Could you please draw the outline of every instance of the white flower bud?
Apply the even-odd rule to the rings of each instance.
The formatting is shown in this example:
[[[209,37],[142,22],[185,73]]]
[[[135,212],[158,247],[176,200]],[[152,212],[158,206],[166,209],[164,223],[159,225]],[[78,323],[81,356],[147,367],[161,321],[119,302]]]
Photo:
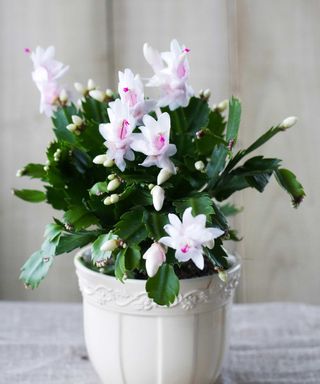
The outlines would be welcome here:
[[[204,90],[202,89],[200,89],[199,93],[199,97],[202,98],[204,94]]]
[[[165,251],[163,247],[158,243],[153,243],[149,249],[144,253],[143,257],[146,261],[146,268],[148,276],[151,277],[155,276],[160,266],[165,262],[166,258]]]
[[[47,165],[46,164],[43,168],[46,173],[49,169],[49,166]]]
[[[109,196],[105,198],[103,202],[105,206],[106,205],[111,205],[112,204],[110,196]]]
[[[87,87],[89,91],[95,89],[96,87],[96,85],[94,81],[92,80],[94,79],[89,79],[87,85]]]
[[[201,161],[197,161],[194,165],[196,170],[200,171],[204,170],[205,166],[204,162],[200,160]]]
[[[105,162],[107,158],[106,154],[102,154],[97,156],[93,159],[93,163],[98,164],[104,164],[104,162]]]
[[[114,94],[112,90],[108,88],[108,90],[107,88],[105,92],[107,96],[108,97],[110,98],[113,97],[113,93]]]
[[[157,184],[160,185],[167,181],[172,175],[172,173],[166,169],[161,169],[157,177]]]
[[[19,169],[16,174],[16,177],[22,177],[24,172],[24,171],[23,167],[22,169]]]
[[[228,105],[229,105],[229,101],[227,100],[228,99],[224,100],[217,105],[217,109],[221,112],[222,112],[227,109]]]
[[[107,251],[111,251],[115,250],[118,246],[118,241],[116,239],[112,239],[110,240],[106,240],[108,241],[104,242],[100,249],[100,250],[104,252]]]
[[[281,124],[280,125],[281,128],[286,129],[290,128],[291,127],[296,124],[297,120],[298,120],[297,117],[293,116],[290,116],[283,120]]]
[[[154,209],[155,207],[156,211],[160,211],[162,208],[164,202],[165,194],[164,189],[161,187],[157,185],[151,191],[151,193],[153,201]]]
[[[73,115],[72,118],[72,122],[77,126],[81,126],[83,124],[83,120],[78,116],[77,115]]]
[[[114,161],[112,159],[108,159],[108,158],[104,161],[103,165],[106,167],[112,167],[114,165]]]
[[[211,93],[210,89],[206,89],[203,93],[203,97],[207,100],[210,98],[211,94]]]
[[[226,271],[220,270],[218,271],[218,275],[220,279],[221,280],[226,283],[228,279],[228,275]]]
[[[89,91],[89,95],[94,99],[98,101],[103,102],[105,99],[105,95],[106,97],[105,93],[100,90],[95,90],[97,89]]]
[[[62,89],[59,95],[59,98],[61,102],[66,102],[68,99],[68,95],[65,89]]]
[[[107,180],[112,180],[117,176],[115,174],[111,174],[110,175],[109,174],[107,178],[109,179]]]
[[[82,95],[85,94],[86,90],[87,89],[83,86],[84,85],[78,82],[76,82],[75,81],[74,86],[77,92],[81,93]]]
[[[74,124],[69,124],[65,127],[71,132],[75,132],[77,130],[77,126]]]
[[[119,195],[117,194],[113,194],[110,196],[110,200],[112,204],[114,204],[118,202],[119,200]]]
[[[152,190],[153,189],[155,185],[153,184],[149,184],[148,187],[149,190]]]
[[[121,184],[120,180],[117,178],[116,178],[112,180],[108,183],[107,188],[107,190],[110,192],[116,190]]]

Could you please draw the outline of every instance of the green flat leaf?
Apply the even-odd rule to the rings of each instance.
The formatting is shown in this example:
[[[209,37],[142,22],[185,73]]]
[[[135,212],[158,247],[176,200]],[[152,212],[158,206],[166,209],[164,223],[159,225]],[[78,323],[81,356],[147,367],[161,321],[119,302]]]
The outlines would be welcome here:
[[[179,292],[180,287],[179,280],[174,271],[173,266],[168,264],[164,263],[159,269],[157,273],[154,277],[148,279],[146,285],[146,290],[148,293],[149,298],[153,299],[157,304],[162,305],[170,306],[175,300]]]
[[[23,281],[27,287],[35,288],[39,286],[40,283],[44,278],[47,274],[53,262],[53,256],[48,257],[42,250],[39,250],[31,255],[31,256],[23,266],[21,269],[21,273],[19,279],[23,280]]]
[[[123,278],[124,278],[126,274],[125,259],[125,255],[127,251],[127,249],[123,249],[119,251],[116,257],[115,268],[115,277],[122,282],[123,282]]]
[[[226,146],[227,144],[222,137],[220,137],[216,135],[205,129],[204,128],[203,133],[204,134],[200,138],[195,140],[196,149],[199,154],[205,156],[211,156],[213,149],[217,146],[222,144],[222,145]]]
[[[107,107],[108,107],[106,103],[102,103],[94,99],[89,96],[86,96],[84,102],[82,102],[83,113],[85,117],[85,119],[89,121],[93,120],[98,123],[106,123],[110,120],[108,120]]]
[[[38,287],[40,283],[47,274],[54,260],[57,245],[60,239],[62,228],[60,225],[52,223],[46,226],[45,235],[45,240],[42,245],[40,250],[35,252],[31,256],[26,262],[21,269],[21,273],[19,278],[29,287],[34,288]]]
[[[147,228],[149,237],[155,240],[159,240],[162,237],[166,235],[166,233],[163,228],[167,223],[168,225],[168,215],[154,212],[146,216],[145,220],[145,224]]]
[[[220,210],[224,216],[230,217],[228,216],[233,216],[243,211],[243,210],[242,206],[241,208],[236,207],[235,205],[230,203],[227,203],[219,206]]]
[[[282,188],[288,192],[292,199],[292,203],[295,208],[299,206],[299,205],[302,201],[305,195],[305,193],[303,187],[296,177],[290,170],[283,168],[276,170],[275,175],[276,175],[276,179],[279,184]]]
[[[93,243],[91,247],[91,258],[93,263],[95,264],[100,261],[109,259],[112,255],[112,251],[101,251],[101,246],[107,241],[113,239],[117,239],[117,236],[112,234],[112,232],[107,233],[109,234],[104,234],[99,236]]]
[[[184,107],[184,112],[187,124],[187,131],[194,134],[202,128],[207,126],[209,119],[209,115],[210,109],[206,100],[201,99],[193,96],[190,100],[189,104],[185,109]]]
[[[102,182],[96,182],[98,183],[94,184],[92,188],[90,188],[89,193],[90,195],[94,195],[98,196],[103,195],[103,194],[108,192],[107,188],[108,182],[106,181]]]
[[[13,189],[13,194],[23,200],[34,203],[42,202],[46,200],[46,195],[44,192],[36,190],[24,189],[21,190]]]
[[[192,213],[195,217],[195,215],[204,214],[207,216],[209,216],[214,213],[214,208],[213,210],[212,203],[213,205],[211,198],[206,194],[202,194],[198,194],[188,198],[175,201],[173,204],[175,206],[176,210],[177,213],[182,214],[187,208],[192,207]]]
[[[213,188],[217,181],[218,181],[220,172],[224,169],[225,165],[226,158],[228,153],[228,149],[225,145],[219,144],[221,145],[216,146],[213,151],[209,162],[208,163],[207,167],[206,172],[209,178],[208,188]]]
[[[227,258],[229,256],[222,246],[221,241],[216,240],[214,248],[212,250],[206,249],[205,248],[205,253],[210,261],[212,262],[214,266],[218,267],[220,269],[228,269],[229,266]]]
[[[125,254],[125,269],[130,271],[135,269],[139,267],[141,258],[140,247],[136,246],[132,246],[128,248]]]
[[[32,178],[41,179],[45,179],[46,177],[46,172],[44,169],[44,165],[42,164],[30,163],[21,169],[21,176],[27,176]]]
[[[72,133],[66,128],[68,124],[72,123],[72,115],[78,115],[76,107],[72,104],[73,105],[58,108],[57,111],[54,112],[52,120],[55,128],[53,129],[56,136],[58,140],[65,141],[72,144],[76,144],[76,136]]]
[[[65,200],[67,196],[65,189],[58,189],[53,187],[47,186],[45,186],[47,203],[51,205],[54,209],[61,210],[67,210],[68,205]]]
[[[77,248],[80,248],[90,243],[96,239],[97,237],[97,232],[95,231],[80,231],[82,232],[70,233],[66,232],[61,235],[59,242],[56,249],[56,255],[69,252]]]
[[[207,127],[214,135],[218,136],[223,137],[223,134],[226,127],[226,123],[224,118],[223,116],[218,109],[214,109],[216,110],[211,110],[209,114],[209,119]]]
[[[212,201],[212,206],[214,211],[214,215],[212,217],[212,224],[214,224],[218,227],[219,227],[226,232],[230,229],[229,228],[227,220],[224,214],[220,208],[219,209],[218,205],[213,202]]]
[[[226,135],[226,141],[231,144],[231,147],[236,143],[240,124],[241,112],[241,105],[239,100],[233,97],[229,101],[229,111],[227,124]]]
[[[133,244],[138,244],[142,241],[146,239],[148,235],[146,227],[144,223],[144,214],[147,213],[143,208],[137,208],[122,215],[120,219],[116,225],[115,224],[115,229],[114,233],[130,245]]]
[[[76,231],[89,227],[89,226],[98,224],[99,222],[98,218],[93,214],[89,212],[82,206],[75,206],[68,210],[64,215],[64,222],[72,226]]]

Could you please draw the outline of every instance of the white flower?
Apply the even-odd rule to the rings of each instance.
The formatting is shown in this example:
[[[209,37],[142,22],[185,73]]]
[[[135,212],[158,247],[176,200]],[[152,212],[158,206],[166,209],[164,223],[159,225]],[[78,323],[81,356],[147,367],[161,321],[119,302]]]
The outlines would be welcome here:
[[[144,254],[143,257],[146,261],[146,267],[147,273],[149,277],[153,277],[157,272],[160,266],[165,262],[166,258],[165,252],[163,248],[160,244],[155,242],[151,246]]]
[[[160,168],[165,169],[175,175],[176,171],[174,165],[169,157],[174,155],[177,151],[175,145],[169,143],[170,131],[170,117],[168,113],[164,113],[159,116],[158,120],[156,120],[152,117],[148,115],[143,116],[143,120],[144,126],[139,127],[141,133],[132,134],[133,140],[130,147],[135,151],[141,152],[148,156],[141,165],[147,167],[154,165]]]
[[[296,124],[296,123],[298,120],[298,118],[294,116],[290,116],[283,120],[281,124],[280,123],[280,127],[286,129],[291,127]]]
[[[193,208],[188,208],[183,212],[182,223],[176,214],[169,214],[168,216],[170,224],[165,225],[164,229],[169,236],[163,237],[158,241],[167,246],[176,250],[175,255],[178,261],[185,262],[191,259],[199,269],[204,269],[203,247],[214,245],[214,239],[220,237],[224,232],[218,228],[206,228],[206,215],[201,214],[194,217],[191,212]]]
[[[31,57],[34,66],[34,70],[32,73],[32,78],[41,94],[40,107],[40,113],[44,113],[48,116],[51,116],[54,109],[54,102],[59,96],[61,90],[57,82],[58,79],[65,74],[69,67],[54,59],[55,51],[55,47],[51,46],[44,50],[42,47],[37,47],[35,51],[31,53]]]
[[[164,189],[161,187],[157,185],[152,188],[151,193],[153,201],[154,209],[155,207],[156,211],[160,211],[162,208],[164,202],[165,194]]]
[[[147,86],[160,87],[162,91],[162,96],[158,104],[161,107],[169,105],[170,111],[182,106],[184,107],[188,105],[190,98],[194,93],[193,89],[187,84],[189,73],[189,66],[187,58],[187,55],[190,50],[188,48],[180,46],[177,40],[171,40],[170,51],[161,53],[155,50],[146,43],[144,45],[143,50],[145,58],[156,74],[148,81]]]
[[[119,76],[118,91],[122,102],[128,105],[129,109],[131,113],[137,120],[141,120],[143,116],[151,111],[155,106],[155,102],[144,99],[144,89],[143,84],[141,80],[140,75],[134,75],[130,69],[125,69],[124,72],[119,71]]]
[[[106,155],[108,160],[113,160],[117,166],[121,171],[124,171],[126,164],[124,158],[130,161],[134,160],[134,154],[130,147],[133,138],[132,136],[132,132],[135,127],[136,122],[132,115],[130,114],[128,106],[118,99],[109,104],[108,112],[110,123],[104,124],[100,124],[99,129],[100,133],[106,140],[105,144],[108,149]]]

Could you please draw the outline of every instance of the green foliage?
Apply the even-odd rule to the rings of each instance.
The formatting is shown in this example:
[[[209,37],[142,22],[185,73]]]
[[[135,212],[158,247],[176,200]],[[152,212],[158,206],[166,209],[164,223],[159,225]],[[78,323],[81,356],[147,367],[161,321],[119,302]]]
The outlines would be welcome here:
[[[137,208],[122,215],[120,219],[116,224],[114,233],[119,236],[119,238],[123,240],[130,245],[133,244],[138,244],[147,238],[148,234],[145,224],[146,217],[147,213],[143,208]]]
[[[34,203],[42,202],[46,200],[46,195],[44,192],[36,190],[24,189],[21,190],[13,189],[13,194],[23,200]]]
[[[153,277],[148,279],[146,285],[146,291],[148,292],[148,296],[155,301],[158,305],[166,305],[168,306],[174,302],[179,292],[179,280],[175,273],[172,265],[165,263],[159,268],[157,274]]]
[[[187,207],[192,207],[192,213],[195,217],[195,215],[203,214],[207,216],[211,215],[214,211],[212,205],[213,203],[210,197],[206,194],[202,194],[198,194],[188,198],[176,201],[173,203],[176,209],[177,214],[178,213],[183,213],[185,209],[189,208]]]
[[[213,250],[203,246],[204,255],[219,270],[228,269],[227,255],[223,245],[224,240],[240,241],[235,230],[229,228],[227,218],[241,211],[230,203],[219,204],[236,192],[248,188],[263,192],[274,174],[279,184],[289,193],[294,206],[298,206],[305,195],[303,188],[291,171],[281,167],[279,159],[260,156],[246,157],[284,129],[281,125],[272,127],[247,148],[232,152],[238,138],[241,114],[241,105],[239,100],[233,97],[229,100],[229,109],[227,119],[219,108],[210,109],[206,98],[192,97],[187,107],[171,110],[167,107],[161,110],[169,113],[171,121],[170,142],[176,145],[177,153],[171,158],[178,172],[160,186],[164,189],[165,199],[161,211],[155,211],[149,184],[156,184],[160,169],[154,166],[148,168],[140,167],[146,156],[135,152],[135,160],[126,162],[126,168],[122,173],[115,164],[108,168],[100,164],[94,164],[93,159],[107,151],[104,139],[99,132],[99,124],[108,123],[108,101],[100,102],[87,95],[83,99],[81,111],[74,104],[58,107],[52,118],[55,139],[47,148],[47,160],[45,164],[30,163],[20,170],[19,175],[41,180],[44,185],[44,191],[27,189],[13,190],[14,194],[24,200],[31,202],[47,201],[53,208],[63,211],[60,220],[54,219],[55,223],[46,227],[45,238],[40,250],[34,253],[24,265],[20,277],[28,286],[36,287],[45,276],[57,255],[91,244],[92,259],[85,264],[99,273],[112,274],[122,282],[127,277],[144,277],[146,273],[145,264],[142,256],[152,243],[167,235],[163,228],[168,222],[168,213],[175,213],[181,218],[185,210],[191,206],[193,215],[206,214],[207,226],[220,228],[226,233],[216,241]],[[179,293],[179,281],[174,271],[177,263],[173,249],[168,249],[165,262],[155,276],[147,280],[146,287],[149,297],[161,305],[171,305]],[[81,118],[80,125],[75,133],[68,130],[67,126],[72,123],[73,114]],[[102,245],[109,240],[117,240],[117,247],[112,251],[101,251]],[[116,190],[108,192],[108,185],[113,176],[122,181]]]

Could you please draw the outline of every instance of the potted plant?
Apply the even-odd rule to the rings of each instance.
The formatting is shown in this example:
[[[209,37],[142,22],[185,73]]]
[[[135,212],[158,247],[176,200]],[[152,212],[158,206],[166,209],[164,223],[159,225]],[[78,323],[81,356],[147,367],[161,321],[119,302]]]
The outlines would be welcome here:
[[[145,85],[159,88],[160,96],[157,100],[145,98],[142,79],[128,68],[119,73],[118,92],[99,90],[91,79],[86,87],[76,82],[74,87],[82,95],[77,105],[71,102],[68,93],[59,86],[59,79],[68,68],[54,59],[54,48],[29,50],[34,67],[32,76],[41,94],[40,111],[51,117],[55,139],[47,148],[47,162],[43,164],[30,163],[18,171],[18,175],[41,179],[45,190],[14,190],[15,195],[29,202],[46,202],[64,214],[46,226],[44,244],[23,265],[20,277],[27,287],[35,288],[46,275],[56,256],[80,248],[75,263],[84,302],[85,337],[89,356],[103,383],[123,383],[210,384],[218,377],[227,346],[230,306],[240,273],[240,259],[229,255],[224,246],[227,240],[239,241],[236,230],[230,228],[227,218],[239,211],[234,205],[225,201],[236,192],[250,187],[262,193],[273,174],[277,181],[289,194],[295,208],[299,205],[305,194],[301,185],[291,171],[281,167],[280,159],[249,155],[278,133],[285,131],[297,121],[293,116],[269,129],[246,149],[236,149],[241,111],[240,101],[234,97],[210,108],[208,102],[211,93],[207,90],[196,96],[187,81],[189,73],[188,58],[190,50],[173,40],[169,51],[160,53],[145,43],[143,53],[155,73]]]

